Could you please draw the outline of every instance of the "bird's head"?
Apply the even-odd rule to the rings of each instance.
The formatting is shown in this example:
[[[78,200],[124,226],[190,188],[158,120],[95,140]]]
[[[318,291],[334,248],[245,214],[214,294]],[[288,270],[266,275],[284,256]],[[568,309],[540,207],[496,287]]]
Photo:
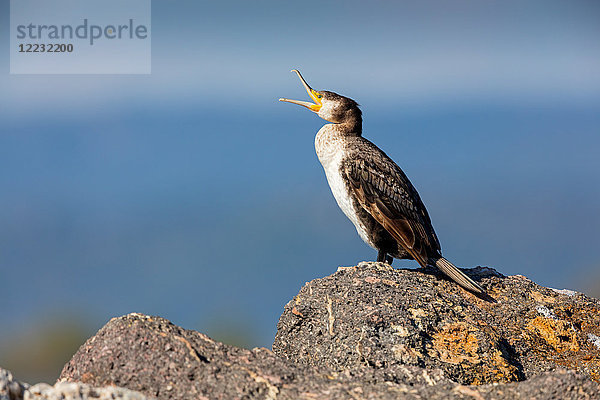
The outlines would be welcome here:
[[[316,113],[323,119],[330,122],[338,124],[348,124],[359,131],[362,124],[361,112],[356,102],[351,99],[329,91],[322,90],[317,92],[309,86],[298,70],[291,70],[297,74],[314,103],[303,101],[284,98],[280,98],[279,101],[289,102],[303,106]]]

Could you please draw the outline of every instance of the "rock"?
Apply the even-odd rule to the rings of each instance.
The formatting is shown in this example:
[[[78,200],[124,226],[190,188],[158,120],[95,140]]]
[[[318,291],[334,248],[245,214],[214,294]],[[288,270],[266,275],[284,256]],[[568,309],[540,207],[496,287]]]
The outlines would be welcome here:
[[[19,400],[23,398],[24,393],[29,387],[29,385],[15,380],[10,372],[1,368],[0,369],[0,400]]]
[[[35,385],[28,389],[25,393],[24,400],[36,400],[40,399],[55,400],[149,400],[152,398],[137,392],[122,388],[109,386],[100,388],[81,383],[76,383],[59,382],[54,387],[43,383]]]
[[[258,348],[247,350],[219,343],[198,332],[183,329],[162,318],[135,314],[129,314],[112,320],[84,344],[65,366],[60,377],[61,382],[78,381],[98,386],[117,385],[163,399],[315,399],[363,399],[384,400],[401,398],[412,399],[482,398],[491,399],[522,399],[539,398],[590,399],[600,397],[600,387],[583,374],[561,369],[536,375],[527,381],[498,385],[465,386],[449,380],[439,368],[426,369],[419,366],[403,365],[398,363],[380,368],[370,366],[342,369],[313,366],[279,357],[268,349]],[[326,318],[326,330],[331,320]],[[333,330],[337,326],[334,319]]]
[[[54,387],[45,383],[40,383],[33,386],[15,380],[10,372],[0,368],[0,400],[150,400],[150,398],[145,396],[140,393],[126,389],[115,387],[104,387],[98,388],[82,383],[57,383]]]
[[[454,283],[443,278],[436,269],[416,270],[399,270],[382,263],[362,263],[355,267],[341,268],[333,275],[307,283],[293,300],[287,304],[279,322],[273,349],[276,354],[298,365],[319,367],[335,371],[370,369],[384,370],[403,365],[442,370],[447,378],[463,384],[476,384],[523,381],[541,373],[564,367],[575,370],[598,382],[600,378],[600,347],[594,339],[600,336],[600,302],[579,293],[549,289],[538,285],[523,276],[504,276],[491,269],[477,268],[466,272],[482,285],[497,302],[485,301],[463,290]]]

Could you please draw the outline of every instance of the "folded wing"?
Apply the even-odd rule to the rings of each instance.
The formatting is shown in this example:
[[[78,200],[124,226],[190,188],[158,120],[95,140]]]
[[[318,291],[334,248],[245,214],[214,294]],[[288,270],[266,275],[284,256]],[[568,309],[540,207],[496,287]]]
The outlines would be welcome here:
[[[401,169],[388,157],[367,157],[371,152],[362,152],[362,156],[349,157],[341,166],[342,172],[348,179],[351,190],[362,207],[395,238],[402,247],[422,266],[426,266],[430,257],[440,257],[440,245],[426,210],[417,192]]]

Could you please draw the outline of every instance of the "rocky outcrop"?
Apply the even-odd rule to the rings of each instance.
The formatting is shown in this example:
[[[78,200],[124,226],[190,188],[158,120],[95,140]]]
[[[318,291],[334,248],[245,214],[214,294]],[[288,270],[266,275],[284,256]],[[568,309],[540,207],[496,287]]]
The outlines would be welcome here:
[[[541,398],[594,398],[600,396],[600,387],[596,382],[600,372],[600,303],[579,293],[544,288],[521,276],[506,277],[491,269],[477,268],[468,273],[484,286],[491,297],[487,299],[476,297],[443,278],[437,270],[396,270],[383,263],[362,263],[356,267],[340,269],[331,276],[309,282],[286,307],[280,321],[272,352],[264,348],[249,350],[232,347],[215,341],[200,333],[180,328],[161,318],[136,314],[114,319],[83,345],[62,372],[61,380],[83,382],[98,386],[118,385],[162,399],[231,399],[238,398],[285,399],[338,399],[351,398],[392,399],[400,396],[417,399],[466,398],[512,399]]]
[[[309,365],[276,355],[268,349],[258,348],[250,350],[233,347],[217,342],[198,332],[183,329],[162,318],[131,314],[111,321],[83,345],[63,370],[60,380],[84,382],[95,386],[116,385],[135,390],[160,399],[326,399],[396,399],[400,396],[409,399],[469,399],[473,398],[502,399],[556,398],[569,399],[592,399],[600,396],[600,387],[583,374],[559,368],[552,371],[541,373],[521,382],[467,386],[448,379],[441,368],[426,368],[398,363],[376,367],[368,364],[343,369]],[[328,331],[331,321],[329,311],[324,322]]]
[[[600,377],[600,347],[592,339],[600,335],[600,302],[579,293],[542,287],[522,276],[506,277],[491,269],[477,268],[468,273],[480,283],[494,300],[481,299],[463,290],[453,283],[443,278],[437,270],[398,270],[381,263],[362,263],[355,267],[341,268],[333,275],[307,283],[293,300],[287,304],[279,323],[273,351],[281,357],[300,365],[321,367],[337,371],[371,368],[376,370],[405,365],[442,370],[447,378],[463,384],[477,385],[485,383],[522,381],[541,373],[564,367],[575,370],[597,381]]]
[[[362,263],[357,267],[341,268],[331,276],[309,282],[286,307],[279,322],[273,352],[265,348],[241,349],[215,341],[203,334],[176,326],[163,318],[133,314],[113,319],[83,345],[64,368],[60,382],[78,382],[95,387],[118,386],[161,399],[374,399],[528,399],[532,398],[591,399],[600,398],[599,372],[600,356],[600,303],[579,293],[544,288],[521,276],[505,277],[491,269],[479,268],[467,272],[487,290],[493,300],[476,297],[443,278],[436,270],[396,270],[382,263]]]
[[[58,383],[53,386],[44,383],[40,383],[33,386],[15,380],[10,372],[0,368],[0,400],[108,400],[151,400],[151,398],[143,395],[143,394],[126,389],[109,386],[97,388],[81,383]]]

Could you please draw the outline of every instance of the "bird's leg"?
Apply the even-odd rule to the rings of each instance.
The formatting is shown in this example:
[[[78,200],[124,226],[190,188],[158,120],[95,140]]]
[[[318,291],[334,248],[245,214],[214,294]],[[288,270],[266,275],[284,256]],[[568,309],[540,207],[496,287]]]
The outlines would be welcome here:
[[[391,266],[393,261],[393,257],[385,252],[386,251],[378,250],[377,262],[381,262],[389,264]]]

